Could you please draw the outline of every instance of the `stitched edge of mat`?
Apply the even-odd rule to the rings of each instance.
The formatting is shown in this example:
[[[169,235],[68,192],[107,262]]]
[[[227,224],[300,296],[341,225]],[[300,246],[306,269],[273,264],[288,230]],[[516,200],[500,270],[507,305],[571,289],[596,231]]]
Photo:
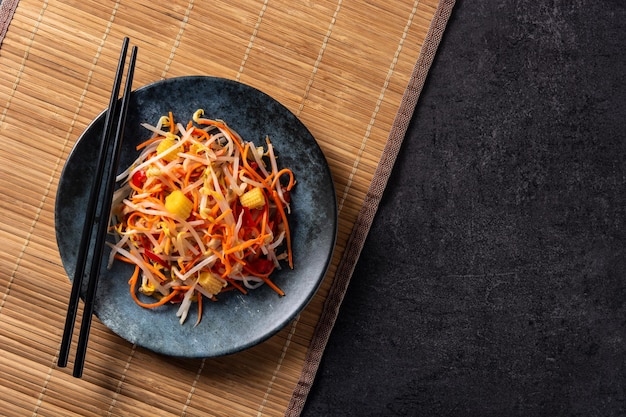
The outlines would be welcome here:
[[[306,356],[303,369],[285,414],[288,417],[295,417],[301,414],[307,397],[315,378],[325,348],[339,312],[340,307],[384,192],[426,79],[456,0],[442,0],[438,6],[402,100],[391,130],[381,158],[346,246],[345,252],[340,262]]]
[[[20,0],[0,0],[0,45],[1,45],[5,36],[11,20],[17,6]]]

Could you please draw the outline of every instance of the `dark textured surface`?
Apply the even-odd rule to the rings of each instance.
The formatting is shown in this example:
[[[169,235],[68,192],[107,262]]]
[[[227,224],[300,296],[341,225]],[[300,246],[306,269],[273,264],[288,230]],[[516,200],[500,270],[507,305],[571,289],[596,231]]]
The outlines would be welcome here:
[[[626,1],[487,1],[457,3],[390,182],[356,270],[302,416],[626,416]]]

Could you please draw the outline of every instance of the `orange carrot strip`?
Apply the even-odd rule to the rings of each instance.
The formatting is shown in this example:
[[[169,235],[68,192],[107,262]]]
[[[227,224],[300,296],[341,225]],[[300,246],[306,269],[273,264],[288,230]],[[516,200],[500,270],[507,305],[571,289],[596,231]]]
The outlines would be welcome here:
[[[291,190],[295,183],[294,175],[292,171],[287,168],[285,168],[278,171],[272,182],[271,187],[275,188],[278,181],[281,176],[286,174],[289,175],[289,182],[286,188],[287,190]]]
[[[187,286],[172,286],[172,289],[182,291],[186,291],[192,288],[191,287],[190,285],[185,285]]]
[[[190,179],[193,174],[194,174],[195,170],[205,165],[199,162],[196,162],[195,164],[191,166],[184,172],[181,174],[184,174],[184,183],[183,181],[184,186],[182,188],[186,187],[191,183]]]
[[[208,133],[202,129],[194,128],[193,134],[198,135],[203,139],[207,141],[210,140],[210,137]]]
[[[143,142],[136,146],[136,150],[140,150],[155,142],[164,139],[162,138],[164,137],[159,135],[151,138]]]
[[[192,190],[191,195],[192,193],[193,205],[192,212],[194,213],[198,213],[199,203],[199,199],[198,192],[194,190]]]
[[[197,296],[198,312],[197,320],[194,326],[194,327],[198,325],[200,323],[202,316],[202,306],[203,308],[202,301],[202,294],[199,292],[197,292]]]
[[[232,209],[229,209],[218,216],[213,222],[214,223],[220,223],[228,214],[232,213]]]
[[[169,294],[158,301],[154,303],[145,303],[139,300],[135,290],[139,274],[139,266],[136,266],[133,274],[129,282],[130,286],[130,292],[131,296],[136,303],[140,306],[144,308],[154,308],[165,304],[172,299],[177,295],[179,291],[173,291]]]
[[[150,270],[150,272],[158,277],[161,282],[163,282],[167,281],[167,279],[160,270],[159,270],[153,266],[149,259],[144,259],[146,267]]]
[[[114,257],[114,258],[123,262],[128,263],[134,265],[136,264],[131,260],[119,254],[115,254]]]
[[[277,293],[281,296],[283,296],[286,294],[275,284],[274,284],[272,280],[267,276],[260,275],[262,276],[260,276],[264,281],[268,286],[269,286]]]
[[[222,278],[226,278],[232,271],[232,266],[230,262],[230,258],[228,257],[224,257],[222,263],[223,267],[224,265],[225,270],[221,276]]]
[[[293,269],[293,259],[291,245],[291,240],[290,231],[286,215],[284,209],[276,191],[274,189],[272,192],[272,196],[275,202],[284,225],[285,231],[285,238],[287,243],[288,259],[290,268]]]
[[[270,236],[266,234],[267,235],[259,235],[257,238],[248,240],[236,246],[230,247],[229,249],[225,250],[224,251],[225,256],[226,255],[241,251],[250,247],[256,244],[260,244],[263,240]]]
[[[146,219],[144,214],[140,212],[136,211],[129,214],[126,222],[129,228],[131,228],[134,230],[138,230],[145,231],[150,230],[152,222]],[[148,224],[137,225],[142,220],[147,221]],[[135,218],[140,218],[136,221]]]
[[[173,114],[170,110],[169,115],[169,125],[170,133],[172,133],[172,135],[175,131],[175,126]]]
[[[244,294],[247,294],[247,290],[236,281],[232,279],[228,278],[226,278],[226,281],[230,283],[231,285]]]

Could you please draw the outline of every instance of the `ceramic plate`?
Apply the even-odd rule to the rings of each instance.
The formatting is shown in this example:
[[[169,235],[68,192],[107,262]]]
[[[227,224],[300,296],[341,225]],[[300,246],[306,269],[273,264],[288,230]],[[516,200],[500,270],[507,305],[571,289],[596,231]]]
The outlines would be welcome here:
[[[106,269],[107,248],[104,255],[95,306],[95,314],[103,324],[128,341],[162,354],[181,357],[214,357],[238,352],[266,340],[290,322],[308,303],[318,288],[331,260],[337,229],[337,212],[335,192],[329,168],[322,152],[310,132],[288,109],[266,94],[239,82],[213,77],[191,76],[164,80],[133,91],[126,124],[120,168],[124,169],[138,156],[134,147],[152,134],[139,125],[144,121],[155,125],[160,116],[172,111],[177,120],[189,120],[197,109],[205,109],[205,117],[224,120],[245,139],[261,145],[268,134],[279,156],[281,166],[290,167],[298,181],[292,192],[292,213],[289,217],[293,243],[294,270],[285,266],[271,277],[287,294],[282,298],[267,286],[250,291],[246,296],[233,291],[219,295],[219,302],[205,303],[202,322],[194,328],[197,311],[194,306],[186,322],[181,326],[175,314],[177,306],[169,305],[150,310],[139,307],[130,297],[128,281],[134,267],[117,261],[111,269]],[[74,274],[78,245],[105,117],[102,113],[89,126],[76,143],[63,169],[58,188],[55,209],[55,225],[59,251],[66,271],[71,280]]]

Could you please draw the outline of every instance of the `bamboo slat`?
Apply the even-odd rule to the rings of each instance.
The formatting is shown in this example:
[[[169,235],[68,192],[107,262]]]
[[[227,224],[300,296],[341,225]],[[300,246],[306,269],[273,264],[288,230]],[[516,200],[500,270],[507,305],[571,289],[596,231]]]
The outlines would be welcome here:
[[[322,0],[316,1],[266,0],[108,0],[2,0],[0,18],[0,183],[0,333],[0,414],[14,416],[31,415],[272,416],[297,414],[302,403],[293,403],[294,391],[305,397],[301,382],[314,372],[329,329],[319,329],[322,318],[332,325],[334,300],[342,296],[336,281],[338,272],[348,277],[371,221],[362,212],[375,210],[372,181],[387,181],[380,173],[381,161],[394,159],[387,152],[391,134],[403,131],[398,118],[409,92],[415,101],[453,1],[425,0]],[[72,378],[70,368],[58,368],[56,364],[70,285],[58,255],[54,226],[55,195],[61,171],[75,141],[93,118],[105,108],[122,37],[129,36],[140,52],[134,87],[181,75],[211,75],[237,80],[267,92],[294,112],[315,136],[330,164],[339,204],[338,244],[322,286],[306,310],[275,336],[260,345],[231,356],[201,360],[171,359],[128,344],[94,319],[83,379]],[[422,79],[414,81],[418,70]]]

